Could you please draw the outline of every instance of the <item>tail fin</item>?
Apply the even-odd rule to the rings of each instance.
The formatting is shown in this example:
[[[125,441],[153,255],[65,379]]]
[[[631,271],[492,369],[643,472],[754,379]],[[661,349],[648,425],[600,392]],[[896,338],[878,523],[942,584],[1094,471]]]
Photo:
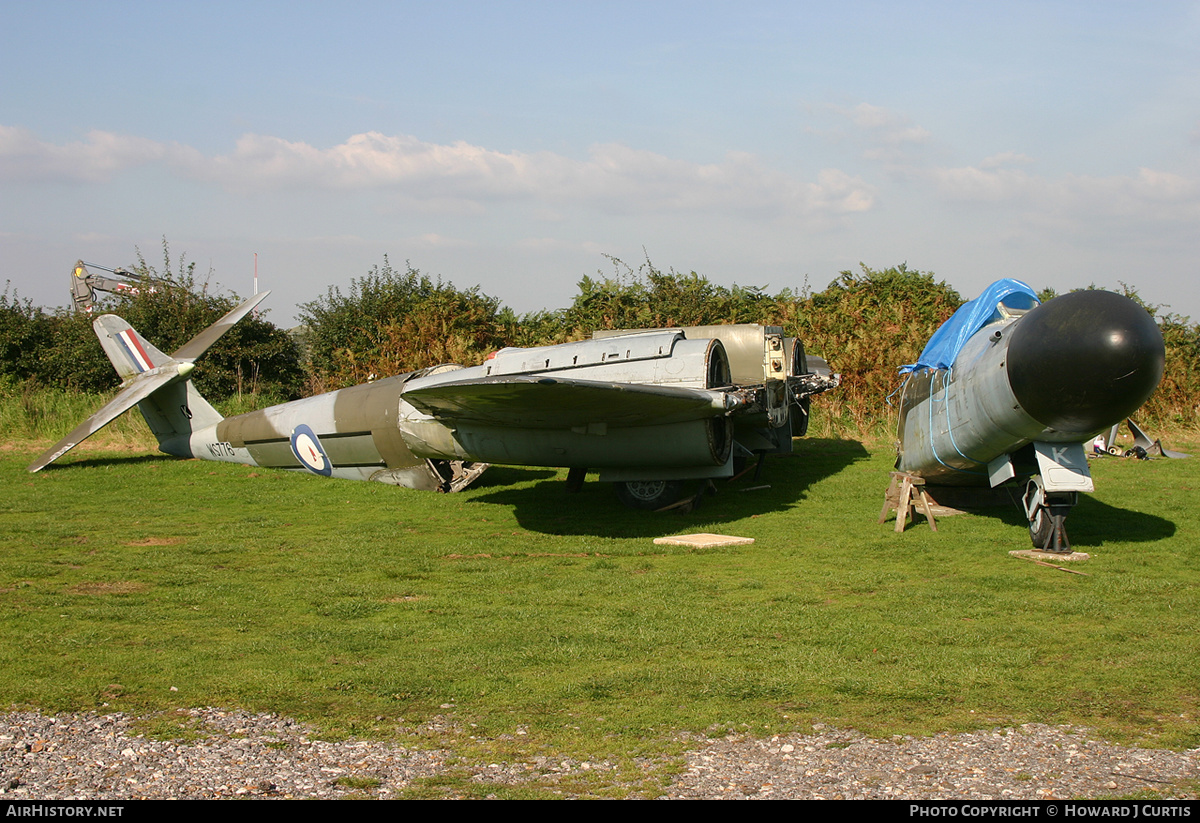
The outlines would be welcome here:
[[[125,382],[116,396],[28,467],[29,472],[39,471],[132,407],[138,405],[163,452],[180,456],[191,456],[189,441],[192,431],[216,424],[223,418],[196,390],[189,379],[196,359],[222,335],[271,293],[264,292],[239,306],[199,334],[169,357],[147,341],[122,319],[114,315],[104,315],[94,320],[93,327],[107,356]]]
[[[143,373],[166,364],[171,359],[147,341],[123,319],[115,315],[108,314],[98,317],[93,323],[93,328],[106,354],[123,381],[127,381]]]

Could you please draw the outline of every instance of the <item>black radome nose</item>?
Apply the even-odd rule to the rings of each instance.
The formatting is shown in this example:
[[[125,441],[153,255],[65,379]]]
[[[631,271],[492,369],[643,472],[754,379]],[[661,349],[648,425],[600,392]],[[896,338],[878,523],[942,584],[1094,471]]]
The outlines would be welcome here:
[[[1007,365],[1011,388],[1023,409],[1039,422],[1054,430],[1087,436],[1115,424],[1132,414],[1150,397],[1164,373],[1165,350],[1161,332],[1149,313],[1130,299],[1107,291],[1092,290],[1067,293],[1033,309],[1011,326]]]

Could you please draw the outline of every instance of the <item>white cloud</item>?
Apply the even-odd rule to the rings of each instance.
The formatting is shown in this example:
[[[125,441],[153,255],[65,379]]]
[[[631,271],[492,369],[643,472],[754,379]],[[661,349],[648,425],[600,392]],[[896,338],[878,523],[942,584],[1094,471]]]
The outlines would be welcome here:
[[[924,171],[924,175],[933,181],[939,194],[948,199],[981,202],[996,202],[1016,198],[1036,199],[1048,195],[1046,182],[1021,170],[969,166],[965,167],[936,167]]]
[[[375,132],[354,135],[340,145],[324,149],[271,136],[244,135],[230,154],[210,157],[188,147],[99,132],[91,133],[86,142],[59,146],[44,142],[23,129],[0,129],[0,179],[63,179],[101,183],[125,168],[160,162],[180,174],[242,192],[284,189],[376,190],[427,209],[477,213],[498,202],[529,201],[545,215],[564,205],[585,205],[615,214],[658,212],[740,212],[763,218],[817,214],[844,214],[870,210],[876,197],[873,186],[836,168],[820,171],[814,181],[802,181],[764,165],[753,155],[734,151],[714,163],[695,163],[615,143],[592,145],[585,160],[548,152],[500,152],[460,141],[449,144],[428,143],[408,135],[390,136]]]
[[[980,164],[980,167],[986,169],[998,168],[1002,166],[1015,165],[1028,165],[1034,163],[1033,159],[1027,155],[1016,152],[1008,151],[996,154],[984,159]]]
[[[949,200],[988,203],[1005,202],[1031,212],[1052,212],[1062,215],[1075,215],[1077,219],[1099,216],[1119,216],[1124,218],[1169,223],[1200,219],[1200,181],[1176,174],[1142,168],[1135,174],[1104,177],[1077,175],[1048,178],[1013,169],[988,168],[986,161],[978,167],[938,168],[927,170],[926,174],[934,183],[939,194]]]
[[[459,141],[449,145],[427,143],[410,136],[387,136],[375,132],[356,135],[329,150],[264,136],[243,136],[233,154],[211,159],[202,173],[235,188],[290,186],[391,190],[403,197],[421,201],[467,202],[477,206],[500,200],[534,200],[545,206],[583,202],[613,213],[723,209],[766,213],[826,211],[841,213],[865,210],[873,203],[874,191],[862,181],[835,170],[820,173],[815,183],[803,183],[762,165],[752,154],[732,152],[718,163],[698,164],[615,143],[593,145],[584,161],[552,153],[499,152]]]
[[[593,145],[587,161],[572,161],[559,157],[551,164],[530,169],[534,188],[548,199],[559,201],[592,201],[612,212],[665,211],[736,211],[769,217],[787,214],[811,214],[817,212],[845,213],[866,210],[874,203],[874,189],[865,182],[835,169],[820,172],[814,182],[806,183],[764,166],[754,155],[732,151],[719,163],[697,164],[618,144]]]
[[[1171,226],[1200,219],[1200,179],[1143,167],[1132,173],[1100,177],[1066,173],[1052,176],[1036,173],[1034,157],[1012,150],[993,154],[973,165],[953,166],[937,164],[921,152],[911,150],[914,144],[932,144],[932,135],[904,115],[865,103],[849,108],[828,107],[861,129],[868,144],[863,156],[882,165],[886,171],[918,186],[957,209],[970,204],[1006,209],[1019,221],[1086,233],[1111,220],[1123,227],[1152,224]]]
[[[19,181],[104,182],[122,170],[161,161],[171,155],[178,155],[187,152],[175,144],[165,144],[144,138],[125,136],[97,130],[90,131],[85,140],[59,145],[43,142],[26,129],[0,125],[0,180]]]
[[[1088,260],[1092,268],[1074,274],[1078,281],[1110,282],[1123,275],[1122,263],[1130,273],[1164,256],[1181,255],[1186,259],[1195,252],[1195,227],[1200,221],[1200,181],[1144,168],[1132,174],[1100,177],[1079,175],[1041,176],[1022,170],[963,167],[928,169],[922,179],[932,183],[932,192],[943,204],[932,213],[944,213],[949,224],[959,225],[967,236],[976,231],[976,242],[982,245],[999,240],[1006,251],[1038,249],[1038,261],[1029,265],[1044,267],[1048,258],[1061,253],[1059,277]],[[987,226],[980,235],[977,228]]]
[[[925,128],[915,124],[906,116],[890,110],[864,102],[852,107],[831,105],[823,107],[856,126],[854,139],[862,145],[863,157],[869,160],[886,163],[898,163],[903,161],[908,154],[918,149],[923,149],[931,142],[932,134]],[[840,134],[841,129],[836,129],[834,134]]]
[[[860,127],[872,131],[879,140],[889,144],[912,143],[924,143],[931,137],[931,133],[924,128],[913,124],[905,117],[889,110],[866,103],[862,103],[852,109],[840,111]]]
[[[575,239],[548,237],[528,237],[515,240],[513,246],[521,251],[530,252],[540,256],[564,253],[577,254],[587,258],[593,258],[598,259],[610,252],[613,246],[588,240],[582,241]]]
[[[474,247],[476,243],[460,238],[453,237],[431,232],[423,234],[418,237],[409,239],[409,242],[425,247],[430,248],[436,247],[441,248],[467,248]]]
[[[521,154],[505,154],[458,142],[448,145],[426,143],[409,136],[388,136],[375,132],[353,135],[343,144],[323,150],[302,142],[292,142],[271,136],[247,135],[239,139],[232,155],[203,159],[192,171],[199,176],[210,177],[232,186],[252,188],[281,185],[357,189],[403,185],[435,187],[440,195],[467,193],[476,198],[501,193],[510,194],[519,189],[527,159]]]

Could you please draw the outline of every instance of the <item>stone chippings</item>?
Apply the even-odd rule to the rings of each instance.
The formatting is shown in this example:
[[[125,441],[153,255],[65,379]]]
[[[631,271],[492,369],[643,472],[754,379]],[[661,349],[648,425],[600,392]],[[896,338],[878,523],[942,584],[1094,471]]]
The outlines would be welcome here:
[[[175,714],[199,736],[194,740],[156,740],[140,734],[137,719],[120,713],[46,716],[36,712],[0,713],[0,795],[6,799],[283,798],[395,797],[414,780],[453,771],[475,782],[491,785],[538,785],[553,791],[562,779],[588,771],[593,781],[621,791],[618,764],[542,756],[525,763],[467,763],[445,751],[356,739],[333,742],[312,739],[310,727],[280,716],[203,708]],[[1161,797],[1194,797],[1200,782],[1200,750],[1178,752],[1120,747],[1088,738],[1086,730],[1031,724],[1017,728],[921,738],[870,739],[856,732],[817,727],[812,735],[792,734],[763,739],[733,736],[713,741],[696,737],[684,770],[660,796],[664,799],[711,798],[740,799],[1062,799],[1118,796],[1150,791]],[[419,727],[398,730],[429,743],[462,731],[438,716]]]
[[[445,752],[412,749],[387,743],[352,740],[332,742],[310,739],[308,727],[286,718],[205,708],[178,714],[179,719],[189,718],[202,738],[194,741],[148,739],[137,732],[134,718],[121,713],[45,716],[35,712],[0,714],[0,791],[5,799],[100,799],[262,797],[293,798],[334,798],[366,795],[383,797],[415,780],[443,770]]]
[[[815,735],[781,735],[768,740],[730,737],[687,754],[687,768],[668,792],[671,798],[790,799],[1073,799],[1121,796],[1148,791],[1164,798],[1195,798],[1200,774],[1200,748],[1184,752],[1121,747],[1087,738],[1086,730],[1029,723],[1018,728],[919,738],[907,736],[875,741],[853,731],[819,729]]]

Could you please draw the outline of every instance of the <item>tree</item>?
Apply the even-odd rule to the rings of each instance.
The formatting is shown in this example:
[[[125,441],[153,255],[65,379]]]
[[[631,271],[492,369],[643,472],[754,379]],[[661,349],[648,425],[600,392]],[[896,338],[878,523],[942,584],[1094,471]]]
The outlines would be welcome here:
[[[221,295],[210,293],[207,279],[202,283],[195,277],[195,265],[181,256],[173,269],[168,243],[163,239],[164,268],[159,272],[137,251],[138,264],[130,269],[146,281],[137,294],[122,292],[105,297],[90,314],[62,310],[46,318],[51,342],[39,346],[31,378],[44,385],[87,391],[107,391],[119,385],[119,377],[107,359],[92,329],[92,319],[104,313],[118,314],[155,346],[168,355],[241,302],[235,294]],[[193,378],[198,389],[211,400],[220,400],[241,393],[263,393],[274,399],[293,399],[299,396],[304,380],[296,348],[288,334],[260,316],[250,316],[228,331],[198,362]],[[152,290],[148,279],[159,281]]]
[[[49,347],[55,338],[51,319],[27,299],[21,300],[14,291],[10,298],[9,290],[12,283],[8,283],[0,296],[0,376],[19,381],[35,379],[38,373],[38,359],[40,352]]]
[[[385,255],[383,266],[374,266],[366,276],[352,280],[348,294],[333,286],[323,297],[300,306],[314,388],[330,389],[353,385],[375,377],[388,376],[446,362],[472,365],[505,343],[500,334],[499,300],[482,294],[477,287],[462,291],[438,278],[434,280],[408,265],[403,272],[393,268]]]
[[[958,292],[931,273],[908,269],[906,264],[876,271],[860,263],[861,272],[844,271],[821,293],[803,296],[789,306],[781,306],[781,321],[788,333],[802,339],[810,351],[821,353],[844,378],[841,388],[822,398],[822,407],[852,420],[861,430],[868,430],[884,409],[885,398],[898,386],[897,370],[900,365],[914,362],[933,332],[964,302]]]
[[[614,268],[614,276],[595,280],[585,276],[579,283],[579,292],[571,306],[562,312],[563,324],[572,338],[582,338],[599,329],[667,328],[671,327],[756,322],[769,310],[772,300],[760,289],[735,286],[727,287],[713,284],[705,277],[694,272],[683,274],[671,269],[663,272],[648,259],[635,270],[618,258],[608,257]]]

